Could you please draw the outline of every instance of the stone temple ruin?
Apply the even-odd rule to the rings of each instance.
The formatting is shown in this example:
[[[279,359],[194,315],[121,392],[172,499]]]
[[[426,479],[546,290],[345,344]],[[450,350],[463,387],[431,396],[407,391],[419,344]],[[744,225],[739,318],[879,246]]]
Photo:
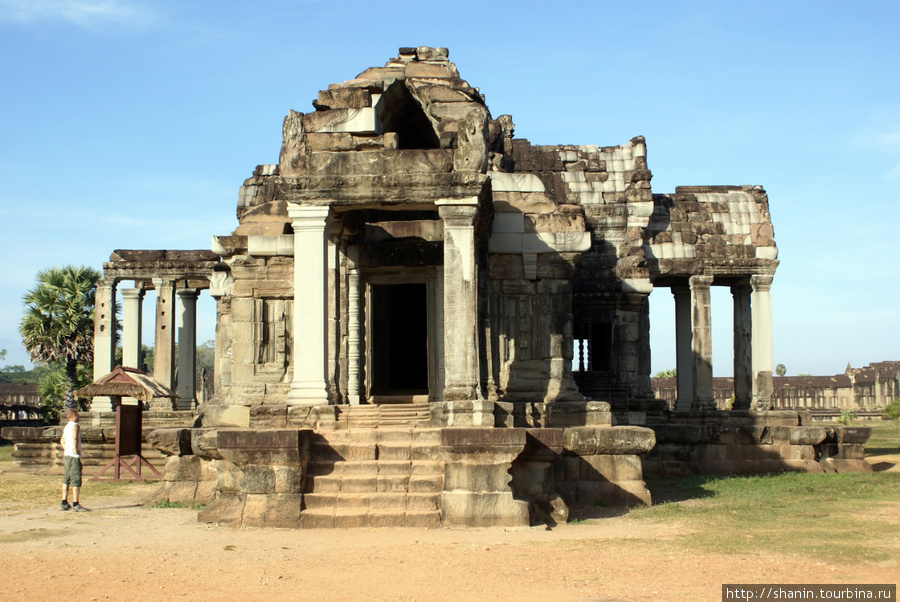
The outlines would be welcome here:
[[[861,447],[868,429],[815,426],[802,411],[772,411],[771,286],[778,260],[766,193],[760,186],[685,186],[670,194],[653,194],[644,138],[636,137],[619,146],[537,146],[515,136],[511,116],[492,117],[480,92],[460,77],[445,48],[401,48],[396,58],[319,92],[312,113],[290,112],[284,120],[279,164],[258,166],[239,190],[236,230],[213,238],[211,251],[116,251],[104,268],[105,278],[97,293],[96,377],[113,369],[113,302],[119,282],[133,280],[136,288],[122,290],[124,363],[137,365],[141,295],[150,287],[157,292],[155,377],[179,393],[169,407],[150,407],[145,424],[167,426],[147,433],[147,442],[168,456],[164,497],[210,502],[200,520],[265,526],[517,525],[564,520],[570,507],[650,503],[643,474],[866,470]],[[658,288],[669,288],[675,299],[678,381],[674,412],[650,388],[649,295]],[[710,286],[730,286],[734,300],[734,407],[717,412],[713,392]],[[203,289],[217,300],[214,396],[195,408],[193,340],[194,300]],[[109,400],[96,398],[93,423],[108,421]],[[175,306],[188,317],[176,338]]]

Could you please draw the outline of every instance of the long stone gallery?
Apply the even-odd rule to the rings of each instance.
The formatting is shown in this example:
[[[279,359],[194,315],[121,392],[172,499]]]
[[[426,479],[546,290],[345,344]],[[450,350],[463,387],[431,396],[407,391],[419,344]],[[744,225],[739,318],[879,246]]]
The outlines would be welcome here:
[[[310,113],[289,112],[284,121],[279,163],[258,166],[239,190],[235,231],[214,237],[210,250],[117,250],[112,254],[97,293],[94,378],[101,379],[115,369],[114,305],[121,297],[124,367],[138,366],[143,292],[156,291],[154,379],[172,392],[150,398],[144,413],[145,454],[167,469],[160,495],[174,501],[209,502],[199,520],[236,525],[292,527],[511,525],[564,522],[573,508],[651,503],[644,475],[866,470],[862,448],[869,429],[813,424],[804,410],[773,410],[771,288],[778,261],[767,196],[761,186],[684,186],[664,194],[653,193],[645,140],[638,136],[617,146],[538,146],[515,136],[512,116],[492,116],[479,90],[460,77],[445,48],[403,48],[388,62],[319,92]],[[673,411],[650,387],[649,295],[658,288],[670,289],[676,311],[677,397]],[[733,296],[733,407],[718,411],[713,392],[710,293],[710,286],[728,286]],[[214,394],[198,403],[194,365],[196,298],[201,293],[217,300]],[[84,423],[87,450],[108,451],[115,398],[97,396]],[[52,429],[16,431],[19,462],[56,462]]]

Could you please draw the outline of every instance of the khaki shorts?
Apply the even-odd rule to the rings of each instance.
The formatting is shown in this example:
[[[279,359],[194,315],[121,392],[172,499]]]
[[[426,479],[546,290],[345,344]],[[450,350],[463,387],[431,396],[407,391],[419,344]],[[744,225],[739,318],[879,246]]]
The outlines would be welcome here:
[[[63,484],[75,487],[81,487],[82,483],[82,464],[80,458],[65,456],[64,459],[64,475]]]

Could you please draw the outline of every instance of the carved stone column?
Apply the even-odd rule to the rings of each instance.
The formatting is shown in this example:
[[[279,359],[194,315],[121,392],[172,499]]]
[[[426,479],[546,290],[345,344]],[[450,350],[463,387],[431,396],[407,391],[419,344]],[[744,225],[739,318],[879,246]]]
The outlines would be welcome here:
[[[122,340],[122,366],[140,369],[140,359],[142,343],[142,301],[146,292],[141,288],[122,289],[123,307]]]
[[[747,410],[751,408],[752,392],[752,330],[751,303],[751,287],[745,283],[731,286],[733,301],[734,386],[734,398],[733,409],[740,410]]]
[[[327,300],[328,288],[326,247],[327,243],[325,230],[329,207],[290,206],[289,211],[294,232],[294,303],[295,313],[292,348],[293,376],[287,403],[297,405],[328,405],[330,398],[326,378],[328,355],[326,347],[327,335]]]
[[[478,197],[467,199],[440,200],[436,202],[444,227],[444,334],[445,374],[444,401],[473,400],[479,398],[478,375],[479,377],[477,326],[477,284],[474,223],[478,210]]]
[[[156,305],[154,361],[153,374],[154,378],[167,387],[174,388],[175,332],[176,319],[175,296],[175,284],[172,279],[154,278],[153,283],[157,294]]]
[[[93,367],[93,379],[97,380],[111,372],[114,366],[115,352],[115,301],[116,289],[115,282],[104,279],[98,283],[95,294],[94,354]],[[96,412],[112,410],[110,397],[93,397],[90,410]]]
[[[348,273],[348,395],[350,405],[359,405],[361,400],[360,391],[360,323],[359,319],[360,295],[360,278],[358,269],[351,267]]]
[[[715,409],[715,401],[713,389],[712,350],[710,296],[710,287],[714,277],[697,275],[690,277],[690,283],[692,311],[691,317],[692,333],[692,362],[693,392],[692,409],[698,409],[702,410]]]
[[[691,304],[691,291],[689,286],[673,286],[671,290],[675,301],[676,366],[677,392],[676,410],[687,410],[691,408],[694,393],[693,386],[693,362],[692,339]]]
[[[195,289],[183,289],[177,291],[178,311],[178,329],[177,386],[176,391],[177,395],[176,410],[191,410],[196,404],[196,306],[199,291]]]
[[[767,410],[771,408],[773,389],[772,373],[773,365],[772,324],[772,315],[770,289],[773,275],[755,275],[751,277],[753,316],[752,314],[753,376],[753,408],[759,410]]]
[[[443,395],[446,381],[445,372],[445,354],[444,339],[445,329],[444,306],[444,268],[438,267],[434,287],[434,329],[435,339],[434,346],[436,359],[434,363],[434,383],[429,392],[429,401],[439,401]]]

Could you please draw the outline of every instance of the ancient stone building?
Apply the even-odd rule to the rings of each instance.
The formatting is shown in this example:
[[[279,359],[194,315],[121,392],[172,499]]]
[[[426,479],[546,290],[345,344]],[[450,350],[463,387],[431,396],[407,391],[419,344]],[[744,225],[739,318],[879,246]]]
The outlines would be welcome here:
[[[813,414],[824,418],[838,416],[841,410],[872,412],[882,409],[896,399],[900,399],[900,362],[885,361],[873,363],[861,368],[852,368],[849,363],[844,373],[828,376],[773,376],[772,408],[811,410]],[[673,378],[653,378],[651,381],[656,397],[667,402],[674,409],[677,396],[677,380]],[[724,409],[731,405],[734,389],[734,379],[730,377],[715,377],[713,384],[717,407]]]
[[[649,503],[642,470],[658,473],[823,470],[821,460],[834,457],[842,469],[861,469],[861,435],[806,429],[803,414],[772,411],[771,284],[778,261],[766,194],[759,186],[678,187],[672,194],[652,194],[645,140],[638,136],[617,146],[537,146],[515,136],[512,117],[492,114],[478,90],[461,77],[444,48],[404,48],[384,65],[320,91],[309,114],[291,111],[284,120],[278,164],[259,165],[239,190],[235,231],[214,237],[211,251],[118,251],[104,267],[105,279],[98,292],[95,371],[99,378],[113,369],[113,302],[118,284],[131,279],[136,285],[123,291],[125,362],[137,362],[141,291],[157,290],[154,377],[179,393],[173,408],[151,408],[171,423],[180,416],[195,427],[155,431],[147,440],[170,457],[166,496],[190,498],[214,490],[217,497],[201,516],[218,522],[290,526],[517,524],[564,518],[571,505]],[[678,377],[675,412],[654,397],[650,384],[649,295],[658,288],[669,289],[675,298]],[[713,393],[710,286],[730,286],[734,299],[734,410],[717,413]],[[204,289],[217,300],[215,395],[196,409],[193,387],[193,299]],[[109,400],[95,399],[98,421]],[[176,338],[173,314],[185,315]]]
[[[543,403],[609,401],[621,419],[657,409],[649,383],[648,296],[655,286],[673,290],[678,316],[679,399],[683,407],[712,408],[709,286],[730,286],[735,296],[735,369],[740,409],[770,403],[771,341],[768,292],[777,261],[766,196],[760,187],[684,187],[669,195],[652,195],[644,139],[637,137],[619,146],[536,146],[514,136],[511,116],[492,117],[480,93],[461,78],[444,49],[405,49],[385,65],[321,91],[310,114],[292,112],[285,118],[279,164],[259,166],[239,191],[237,228],[230,235],[214,237],[213,251],[222,259],[214,270],[212,294],[218,298],[217,403],[250,407],[262,405],[320,406],[363,403],[430,402],[445,424],[493,425],[497,402],[545,412]]]

